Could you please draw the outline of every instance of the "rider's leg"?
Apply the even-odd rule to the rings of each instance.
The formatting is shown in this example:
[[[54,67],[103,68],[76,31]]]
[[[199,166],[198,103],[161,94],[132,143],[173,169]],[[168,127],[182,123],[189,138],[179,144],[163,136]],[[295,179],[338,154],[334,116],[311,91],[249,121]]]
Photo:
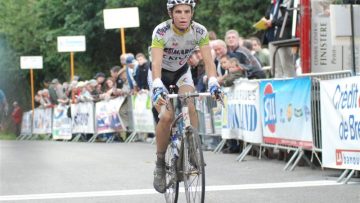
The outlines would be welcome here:
[[[171,104],[169,104],[167,109],[165,106],[165,111],[162,113],[158,123],[156,126],[155,130],[157,146],[157,153],[165,153],[169,142],[170,128],[170,126],[173,120],[174,116],[174,112],[173,108]],[[155,107],[156,109],[159,113],[159,115],[161,111],[161,107],[157,105]]]
[[[161,114],[161,107],[159,106],[155,106],[155,107],[160,114],[160,119],[155,129],[157,146],[157,153],[156,151],[157,157],[156,164],[154,172],[154,180],[153,185],[155,189],[156,190],[161,193],[162,193],[166,192],[165,161],[165,155],[166,151],[169,141],[170,130],[170,126],[173,120],[173,116],[174,114],[172,105],[170,104],[167,109],[166,106],[164,110]]]
[[[191,125],[192,125],[194,129],[197,129],[198,127],[198,119],[195,107],[194,100],[193,98],[189,98],[187,101],[188,103],[189,113]],[[189,85],[183,85],[179,87],[179,94],[188,93],[193,93],[195,90],[193,86]]]

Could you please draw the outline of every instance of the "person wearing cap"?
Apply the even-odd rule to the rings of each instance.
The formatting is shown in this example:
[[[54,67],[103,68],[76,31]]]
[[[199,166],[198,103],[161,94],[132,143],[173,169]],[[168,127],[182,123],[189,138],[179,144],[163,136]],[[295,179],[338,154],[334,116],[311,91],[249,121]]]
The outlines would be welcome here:
[[[15,132],[16,136],[20,136],[21,130],[22,114],[22,110],[19,105],[17,101],[14,101],[13,104],[13,110],[11,115],[13,123],[14,123],[15,128]]]
[[[136,73],[138,65],[133,55],[134,54],[127,54],[126,61],[126,74],[130,89],[133,90],[137,91],[137,84],[135,79],[136,77]]]

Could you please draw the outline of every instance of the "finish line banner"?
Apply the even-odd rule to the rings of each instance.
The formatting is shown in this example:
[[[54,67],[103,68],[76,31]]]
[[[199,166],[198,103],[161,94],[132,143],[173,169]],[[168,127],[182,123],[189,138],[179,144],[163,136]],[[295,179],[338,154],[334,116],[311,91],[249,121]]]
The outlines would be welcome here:
[[[259,82],[255,81],[242,80],[236,83],[232,88],[226,88],[225,91],[226,95],[225,100],[225,107],[223,111],[223,118],[222,129],[221,134],[223,139],[232,139],[232,138],[244,140],[244,141],[254,143],[262,143],[262,130],[259,107]]]
[[[274,80],[262,81],[260,84],[260,109],[262,121],[262,125],[264,140],[265,143],[274,144],[278,144],[297,147],[312,148],[313,144],[312,137],[311,112],[310,96],[311,88],[311,79],[308,77],[301,77],[303,78],[298,78],[283,80]]]
[[[331,168],[360,170],[360,95],[359,91],[360,83],[360,76],[355,77],[345,78],[335,80],[321,81],[320,84],[321,112],[322,150],[323,166]]]
[[[53,139],[56,140],[58,139],[69,140],[72,138],[72,122],[71,118],[68,117],[67,114],[69,107],[68,105],[64,106],[65,105],[56,105],[58,106],[54,107],[53,118],[53,126],[52,131]]]

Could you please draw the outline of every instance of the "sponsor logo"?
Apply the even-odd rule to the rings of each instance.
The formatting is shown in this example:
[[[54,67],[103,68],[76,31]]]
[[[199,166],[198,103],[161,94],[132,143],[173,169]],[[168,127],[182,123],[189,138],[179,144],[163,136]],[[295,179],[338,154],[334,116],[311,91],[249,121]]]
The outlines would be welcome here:
[[[203,35],[205,31],[205,30],[199,27],[196,28],[196,33],[200,33],[198,34]]]
[[[359,166],[360,164],[360,150],[348,150],[336,149],[335,151],[336,161],[336,165],[339,166]]]
[[[264,101],[263,99],[264,105],[264,123],[267,127],[271,133],[275,133],[275,125],[277,121],[276,114],[275,98],[276,94],[275,94],[271,83],[267,83],[264,90]]]
[[[170,29],[170,25],[166,25],[165,27],[159,28],[156,32],[158,35],[163,36],[164,36],[168,29],[169,30]]]

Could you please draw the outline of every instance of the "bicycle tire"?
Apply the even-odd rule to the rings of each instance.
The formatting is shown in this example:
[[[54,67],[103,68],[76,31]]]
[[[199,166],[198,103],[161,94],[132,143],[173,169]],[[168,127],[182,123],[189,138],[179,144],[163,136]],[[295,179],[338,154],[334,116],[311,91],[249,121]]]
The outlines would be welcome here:
[[[167,203],[177,203],[178,199],[179,191],[179,182],[177,179],[177,165],[175,156],[170,143],[168,146],[165,156],[166,172],[166,182],[167,188],[165,194],[164,192],[165,199]]]
[[[205,199],[205,169],[204,165],[203,153],[201,148],[201,144],[199,136],[196,130],[192,128],[188,128],[185,133],[184,145],[183,156],[183,176],[185,189],[185,193],[187,202],[196,203],[203,203]]]

